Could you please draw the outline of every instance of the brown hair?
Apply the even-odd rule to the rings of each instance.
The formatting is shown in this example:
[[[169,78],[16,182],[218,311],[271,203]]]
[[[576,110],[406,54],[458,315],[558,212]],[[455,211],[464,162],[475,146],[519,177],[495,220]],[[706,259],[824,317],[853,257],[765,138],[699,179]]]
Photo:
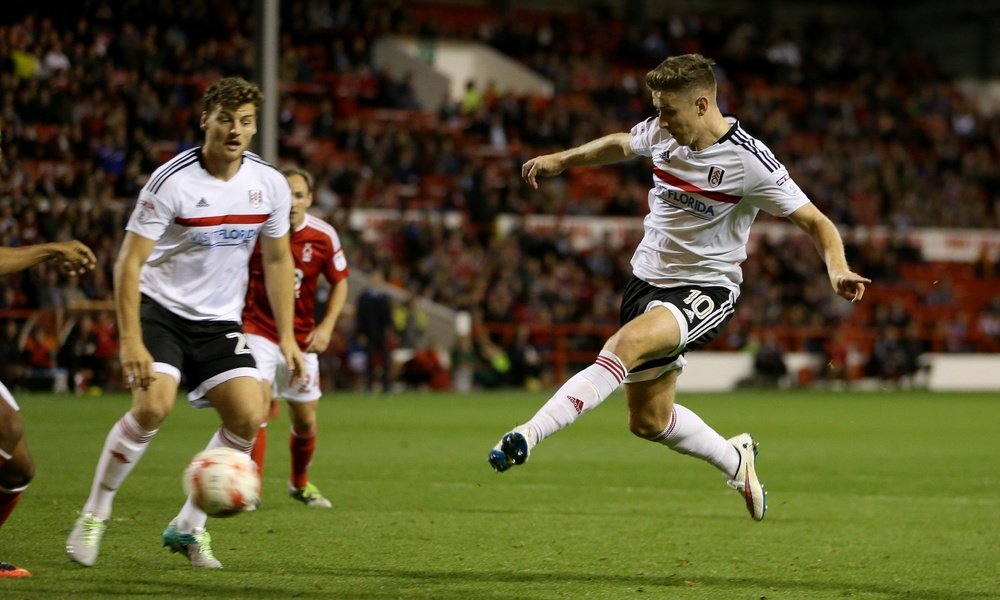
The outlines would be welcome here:
[[[299,176],[303,179],[307,186],[309,193],[313,193],[313,184],[314,184],[312,175],[304,169],[295,167],[282,170],[282,174],[287,178],[295,175]]]
[[[716,80],[712,67],[716,62],[699,54],[686,54],[667,58],[656,67],[647,73],[645,79],[647,87],[653,91],[677,91],[693,89],[712,91],[716,90]]]
[[[229,77],[218,80],[207,89],[202,99],[203,109],[206,113],[210,113],[217,105],[228,109],[234,109],[251,102],[259,110],[264,101],[264,96],[258,86],[239,77]]]

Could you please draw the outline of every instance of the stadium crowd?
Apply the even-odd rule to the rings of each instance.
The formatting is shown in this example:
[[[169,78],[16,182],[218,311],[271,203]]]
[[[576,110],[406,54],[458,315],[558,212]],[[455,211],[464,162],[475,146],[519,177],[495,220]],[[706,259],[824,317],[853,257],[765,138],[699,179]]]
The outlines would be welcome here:
[[[316,175],[316,212],[338,227],[353,271],[382,271],[388,282],[432,301],[473,313],[477,333],[453,349],[453,365],[473,365],[476,385],[521,385],[545,376],[536,356],[552,350],[551,324],[617,325],[618,291],[628,276],[633,240],[596,245],[581,254],[559,232],[497,231],[496,218],[501,214],[644,215],[649,168],[642,160],[600,170],[598,177],[567,176],[535,193],[520,181],[520,163],[540,151],[571,146],[611,131],[626,130],[652,112],[641,76],[669,53],[703,52],[719,62],[720,103],[772,147],[820,209],[841,226],[885,226],[897,233],[882,245],[847,239],[851,265],[894,292],[864,306],[836,304],[802,264],[807,239],[762,240],[743,267],[748,288],[727,336],[713,348],[797,350],[822,356],[820,377],[853,379],[864,375],[894,381],[914,374],[923,351],[1000,351],[1000,295],[957,306],[950,285],[996,280],[995,257],[986,252],[978,265],[961,265],[939,283],[908,278],[906,267],[922,261],[906,234],[919,227],[999,228],[1000,216],[1000,115],[979,114],[931,58],[909,47],[901,37],[872,36],[863,26],[817,21],[766,30],[745,17],[695,14],[664,20],[624,19],[597,7],[570,14],[483,7],[454,12],[433,3],[316,1],[283,4],[281,34],[280,163],[303,167]],[[79,238],[98,254],[99,268],[73,281],[44,266],[0,282],[5,381],[16,381],[61,366],[75,389],[115,384],[114,318],[104,308],[111,296],[111,266],[133,201],[149,173],[162,159],[197,143],[199,107],[194,104],[208,82],[221,75],[252,77],[254,52],[249,9],[194,0],[147,9],[144,2],[86,1],[53,15],[18,1],[0,17],[0,129],[4,133],[0,177],[0,246]],[[440,37],[471,37],[502,50],[555,82],[553,98],[518,97],[503,90],[501,82],[470,88],[438,111],[421,111],[407,74],[374,68],[372,43],[383,34],[417,35],[431,44]],[[339,386],[361,385],[352,365],[352,321],[348,312],[333,346]],[[364,230],[352,228],[354,210],[417,210],[420,218],[394,218]],[[944,307],[931,323],[918,318],[913,308]],[[592,349],[594,341],[580,337],[570,344]],[[764,340],[765,329],[779,333],[777,340]],[[459,227],[441,216],[460,214]]]

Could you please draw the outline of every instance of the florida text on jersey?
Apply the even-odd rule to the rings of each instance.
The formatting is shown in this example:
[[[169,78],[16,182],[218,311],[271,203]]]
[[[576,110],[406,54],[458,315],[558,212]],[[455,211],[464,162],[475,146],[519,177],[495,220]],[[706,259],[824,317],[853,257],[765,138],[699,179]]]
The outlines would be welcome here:
[[[155,245],[140,274],[140,291],[174,313],[191,320],[240,321],[247,279],[247,266],[258,236],[281,237],[289,228],[290,191],[283,175],[255,154],[245,151],[238,173],[227,182],[214,177],[204,167],[199,147],[183,152],[156,170],[142,190],[126,229],[135,234],[155,241]]]
[[[680,145],[659,123],[655,116],[633,126],[630,135],[631,148],[637,154],[652,158],[653,184],[648,196],[649,212],[644,221],[644,236],[632,259],[634,274],[650,284],[665,287],[684,285],[716,285],[726,287],[738,295],[742,277],[740,265],[745,259],[750,227],[759,210],[784,218],[810,201],[789,176],[786,169],[763,143],[748,134],[734,117],[725,117],[732,127],[716,144],[697,151]]]
[[[349,268],[336,230],[322,219],[307,213],[304,222],[290,234],[291,249],[295,264],[295,296],[294,329],[297,342],[303,350],[308,346],[306,339],[315,327],[315,310],[318,278],[321,273],[331,285],[349,276]],[[255,249],[250,264],[250,277],[243,317],[244,332],[256,334],[278,343],[277,331],[264,284],[263,264],[260,249]]]

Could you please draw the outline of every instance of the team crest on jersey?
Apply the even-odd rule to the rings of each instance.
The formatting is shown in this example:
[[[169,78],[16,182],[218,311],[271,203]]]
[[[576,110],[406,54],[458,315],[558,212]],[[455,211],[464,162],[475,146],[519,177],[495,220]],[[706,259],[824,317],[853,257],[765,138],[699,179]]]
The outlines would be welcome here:
[[[710,186],[714,187],[718,187],[722,183],[725,172],[722,168],[716,166],[712,166],[709,170],[708,177],[708,182]]]
[[[263,200],[263,195],[261,190],[249,190],[249,200],[252,208],[259,208]]]
[[[312,242],[306,242],[303,247],[301,258],[302,263],[307,263],[311,262],[312,257],[313,253]]]

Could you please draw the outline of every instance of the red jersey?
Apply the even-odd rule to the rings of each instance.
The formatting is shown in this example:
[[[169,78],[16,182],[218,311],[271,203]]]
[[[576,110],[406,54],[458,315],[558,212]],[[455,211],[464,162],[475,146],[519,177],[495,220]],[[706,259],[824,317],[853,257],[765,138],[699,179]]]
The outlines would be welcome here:
[[[290,244],[295,266],[295,294],[294,329],[296,340],[303,351],[308,346],[306,339],[316,326],[315,309],[318,277],[322,273],[332,286],[349,276],[349,270],[339,238],[334,228],[324,221],[307,213],[300,227],[290,232]],[[249,271],[249,281],[244,309],[242,315],[244,332],[262,336],[278,344],[278,334],[265,287],[262,255],[259,243],[251,256]]]

